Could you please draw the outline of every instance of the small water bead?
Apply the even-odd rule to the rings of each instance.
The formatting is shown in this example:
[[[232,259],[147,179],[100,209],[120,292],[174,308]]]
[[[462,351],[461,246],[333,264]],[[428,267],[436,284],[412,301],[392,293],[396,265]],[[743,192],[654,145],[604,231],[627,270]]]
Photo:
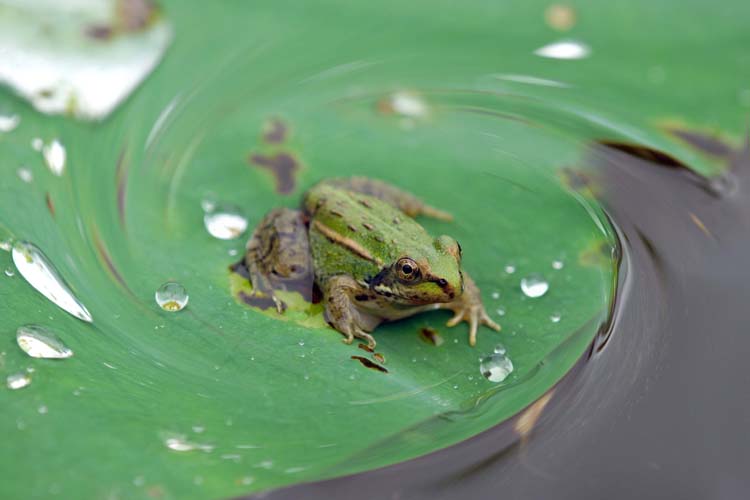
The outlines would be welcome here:
[[[563,269],[564,265],[564,263],[560,260],[556,260],[552,262],[552,268],[556,270],[560,270]]]
[[[507,274],[511,274],[515,273],[516,269],[514,265],[506,265],[504,269],[505,273]]]
[[[32,139],[31,144],[33,150],[41,152],[42,148],[44,147],[44,143],[42,139],[38,137],[36,137]]]
[[[188,441],[182,436],[173,436],[165,439],[164,443],[168,449],[180,452],[199,450],[207,452],[211,452],[214,447],[210,445],[196,443]]]
[[[491,297],[496,300],[500,298],[500,293],[496,291],[494,292],[492,292]]]
[[[0,240],[0,250],[7,251],[5,252],[10,252],[12,248],[13,244],[11,240]]]
[[[390,106],[394,112],[403,116],[415,118],[423,116],[427,113],[427,105],[418,95],[407,92],[399,92],[392,95],[390,99]]]
[[[15,272],[13,268],[11,267],[7,267],[4,272],[4,274],[8,277],[13,277],[15,274]]]
[[[204,214],[204,224],[210,235],[218,239],[227,240],[235,239],[239,237],[247,230],[248,224],[247,218],[244,216],[239,208],[231,205],[215,205]]]
[[[299,340],[298,343],[299,346],[304,346],[305,344],[304,340]]]
[[[24,279],[39,292],[59,307],[74,316],[86,322],[93,322],[92,316],[87,309],[73,294],[69,287],[43,252],[32,243],[21,241],[14,243],[12,249],[12,258],[16,268]]]
[[[254,482],[254,478],[251,476],[246,476],[241,479],[241,484],[244,485],[249,485],[253,483]]]
[[[18,115],[12,114],[14,115],[0,115],[0,132],[5,133],[13,131],[19,124],[21,119]]]
[[[551,58],[563,60],[573,60],[582,59],[588,57],[591,51],[591,50],[587,45],[577,41],[567,40],[569,41],[560,41],[546,45],[534,51],[535,55],[547,58]]]
[[[521,280],[520,286],[522,291],[527,297],[534,298],[538,298],[546,294],[549,289],[549,284],[540,274],[531,274]]]
[[[14,390],[20,389],[26,387],[31,384],[31,378],[28,374],[24,373],[16,373],[7,376],[6,380],[6,384],[9,389]]]
[[[43,415],[48,413],[48,408],[46,405],[42,405],[38,407],[38,413]]]
[[[506,311],[504,307],[500,307],[498,308],[497,308],[496,312],[498,315],[499,316],[504,316],[506,313]]]
[[[482,375],[490,381],[496,383],[504,381],[513,370],[513,364],[509,357],[504,354],[495,353],[482,359],[480,362],[480,371]]]
[[[497,344],[494,349],[494,353],[497,354],[503,355],[506,354],[507,351],[505,347],[501,344]]]
[[[556,313],[551,314],[550,317],[551,322],[556,323],[560,322],[561,318],[561,314],[556,312]]]
[[[188,294],[184,286],[177,282],[169,281],[160,286],[155,293],[155,299],[158,305],[165,311],[174,312],[180,311],[187,306],[189,299]]]
[[[32,171],[28,168],[24,167],[22,167],[17,170],[17,174],[18,176],[23,182],[30,183],[33,181],[33,175]]]
[[[42,153],[46,164],[52,173],[60,177],[64,172],[66,164],[66,151],[64,146],[60,143],[58,139],[54,139],[52,142],[42,147]]]
[[[26,325],[18,328],[16,335],[17,344],[25,353],[34,358],[53,359],[65,359],[73,356],[73,351],[64,345],[60,339],[51,331],[41,326],[35,325]]]

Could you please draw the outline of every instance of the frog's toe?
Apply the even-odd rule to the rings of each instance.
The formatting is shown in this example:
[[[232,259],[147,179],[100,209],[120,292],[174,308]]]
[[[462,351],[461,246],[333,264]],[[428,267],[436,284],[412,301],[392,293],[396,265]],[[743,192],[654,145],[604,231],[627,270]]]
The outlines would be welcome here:
[[[272,294],[271,297],[275,305],[278,314],[283,314],[287,307],[286,303],[284,302],[275,295]]]

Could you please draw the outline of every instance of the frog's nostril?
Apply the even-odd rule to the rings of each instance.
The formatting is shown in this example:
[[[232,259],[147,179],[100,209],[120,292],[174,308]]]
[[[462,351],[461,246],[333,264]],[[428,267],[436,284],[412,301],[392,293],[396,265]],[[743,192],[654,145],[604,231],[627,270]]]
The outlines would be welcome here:
[[[438,286],[439,286],[442,288],[446,287],[448,284],[447,280],[443,279],[439,279],[437,282]]]

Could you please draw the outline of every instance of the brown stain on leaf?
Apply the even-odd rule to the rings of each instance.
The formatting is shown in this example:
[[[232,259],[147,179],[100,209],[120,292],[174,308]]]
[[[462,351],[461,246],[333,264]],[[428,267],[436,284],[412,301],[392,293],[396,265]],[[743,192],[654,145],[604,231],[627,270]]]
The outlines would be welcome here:
[[[717,137],[703,132],[677,127],[664,127],[668,133],[682,142],[704,154],[723,159],[727,159],[731,157],[734,152],[733,147]]]
[[[269,144],[278,144],[283,143],[287,139],[289,131],[288,127],[282,120],[275,118],[266,123],[263,134],[263,141]]]
[[[299,162],[290,154],[283,152],[274,155],[254,154],[251,155],[249,161],[253,165],[267,171],[273,175],[276,185],[276,191],[281,194],[287,194],[292,193],[296,185],[296,175],[300,167]]]
[[[374,353],[373,356],[373,358],[381,364],[386,364],[386,360],[384,356],[380,353]]]
[[[47,192],[45,194],[45,200],[48,210],[52,216],[54,218],[56,214],[55,209],[55,207],[50,194],[51,193]]]
[[[374,353],[374,349],[363,343],[359,343],[358,346],[358,348],[366,351],[370,353]]]
[[[420,338],[427,343],[435,346],[439,346],[443,344],[444,340],[440,334],[434,329],[429,327],[422,327],[419,332]]]
[[[352,355],[351,359],[357,360],[364,366],[368,368],[376,370],[384,373],[388,373],[388,370],[384,367],[364,357],[360,356]]]
[[[689,170],[689,167],[679,160],[667,153],[648,146],[624,142],[609,140],[598,140],[598,144],[605,147],[616,150],[631,156],[666,167],[677,168],[684,168]]]

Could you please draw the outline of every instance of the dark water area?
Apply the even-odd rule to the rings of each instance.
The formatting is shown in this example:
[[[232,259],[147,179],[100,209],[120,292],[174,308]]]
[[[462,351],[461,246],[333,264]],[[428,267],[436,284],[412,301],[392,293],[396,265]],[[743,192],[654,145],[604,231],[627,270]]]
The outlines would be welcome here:
[[[618,232],[622,250],[617,299],[609,328],[598,337],[589,352],[557,386],[518,416],[455,446],[405,463],[350,476],[291,487],[248,497],[271,499],[356,499],[636,498],[745,499],[750,488],[750,391],[750,372],[746,367],[750,346],[748,323],[750,276],[747,262],[750,251],[750,148],[747,144],[738,150],[720,149],[714,153],[728,163],[726,175],[705,181],[678,164],[660,161],[658,152],[643,154],[635,148],[600,144],[590,149],[592,191],[597,192]]]

